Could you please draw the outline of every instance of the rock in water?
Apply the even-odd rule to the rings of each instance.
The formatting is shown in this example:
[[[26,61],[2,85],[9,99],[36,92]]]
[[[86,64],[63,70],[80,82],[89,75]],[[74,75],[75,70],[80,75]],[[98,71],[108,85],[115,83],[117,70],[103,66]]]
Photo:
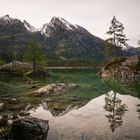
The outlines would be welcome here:
[[[0,110],[3,110],[4,108],[4,103],[0,103]]]
[[[14,104],[18,104],[20,101],[15,98],[13,98],[7,102],[10,102],[8,103]]]
[[[54,93],[58,93],[65,90],[77,87],[79,86],[73,83],[65,84],[67,83],[58,83],[56,84],[50,84],[43,87],[39,89],[34,92],[34,95],[38,95],[47,94]]]
[[[24,118],[19,118],[13,121],[12,128],[12,139],[15,140],[46,140],[47,138],[49,127],[48,122],[47,120],[43,120],[31,117],[26,117]]]

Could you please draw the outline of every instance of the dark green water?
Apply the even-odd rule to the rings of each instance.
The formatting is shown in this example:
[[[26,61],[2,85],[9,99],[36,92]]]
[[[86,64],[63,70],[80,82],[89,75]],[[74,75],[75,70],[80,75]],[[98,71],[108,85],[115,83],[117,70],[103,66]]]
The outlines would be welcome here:
[[[108,89],[108,87],[97,77],[95,73],[89,72],[54,72],[53,71],[52,76],[45,78],[40,79],[38,78],[34,79],[17,77],[12,77],[5,78],[5,77],[0,79],[0,102],[4,102],[5,106],[4,110],[0,112],[2,113],[5,112],[18,111],[25,108],[28,104],[32,104],[32,106],[36,105],[41,103],[41,100],[50,97],[53,102],[58,103],[62,103],[65,105],[69,105],[69,104],[82,106],[83,105],[92,99],[100,95],[105,93]],[[41,87],[51,83],[74,83],[78,84],[79,87],[75,89],[68,90],[56,95],[49,95],[41,97],[37,97],[30,95],[32,92]],[[15,97],[18,103],[11,103],[11,100]],[[38,85],[37,88],[31,88],[34,83]]]
[[[89,72],[68,72],[62,71],[64,72],[54,72],[53,71],[52,76],[45,78],[39,79],[23,78],[19,77],[5,78],[0,78],[0,102],[3,102],[5,105],[4,110],[0,112],[1,114],[7,112],[15,112],[19,111],[24,108],[31,103],[32,107],[33,107],[41,103],[42,100],[49,97],[52,101],[50,106],[50,108],[54,106],[52,104],[57,103],[61,103],[61,107],[63,103],[64,108],[70,105],[73,107],[78,106],[76,107],[80,107],[84,105],[91,100],[111,90],[115,90],[121,94],[129,94],[133,96],[137,96],[140,97],[140,90],[139,85],[133,85],[123,84],[119,82],[117,82],[113,80],[106,82],[100,79],[96,74],[97,73]],[[74,89],[68,90],[56,95],[57,94],[53,94],[40,97],[36,97],[31,94],[32,92],[41,87],[51,83],[74,83],[78,84],[79,87]],[[16,97],[17,102],[12,104],[11,100]],[[31,88],[34,83],[39,86],[36,87],[38,88]],[[57,114],[54,113],[56,116]]]

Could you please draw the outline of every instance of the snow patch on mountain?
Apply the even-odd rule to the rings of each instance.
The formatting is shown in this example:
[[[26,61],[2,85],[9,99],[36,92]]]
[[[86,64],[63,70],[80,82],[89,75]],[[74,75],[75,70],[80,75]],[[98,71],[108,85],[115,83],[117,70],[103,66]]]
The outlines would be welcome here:
[[[41,30],[41,34],[47,36],[45,37],[50,37],[49,32],[47,30],[49,25],[48,24],[44,24]]]
[[[60,17],[53,17],[51,21],[53,23],[54,22],[59,23],[65,25],[66,29],[69,30],[76,30],[74,29],[78,27],[77,26],[70,23],[64,19]]]
[[[28,30],[26,31],[35,32],[40,31],[40,29],[38,29],[29,24],[26,20],[23,21],[25,28]]]
[[[13,18],[12,18],[8,15],[4,15],[6,16],[0,17],[0,22],[2,22],[4,24],[15,24],[19,23],[23,24],[23,25],[27,31],[32,32],[39,32],[46,37],[50,37],[56,30],[61,29],[65,31],[76,32],[85,33],[85,29],[78,25],[75,25],[70,23],[63,18],[59,17],[52,17],[52,18],[50,22],[43,25],[42,28],[38,28],[38,29],[29,24],[25,19],[22,23],[20,20]]]
[[[14,19],[12,18],[7,14],[7,15],[0,17],[1,20],[8,21],[12,21]]]
[[[72,26],[74,26],[65,20],[65,19],[58,17],[59,20],[65,25],[68,30],[73,30]]]
[[[54,30],[58,27],[59,27],[66,30],[70,31],[74,31],[79,30],[79,27],[81,26],[75,25],[74,25],[70,23],[64,19],[60,17],[53,17],[49,23],[43,25],[42,29],[41,30],[41,34],[47,36],[45,37],[50,37]]]

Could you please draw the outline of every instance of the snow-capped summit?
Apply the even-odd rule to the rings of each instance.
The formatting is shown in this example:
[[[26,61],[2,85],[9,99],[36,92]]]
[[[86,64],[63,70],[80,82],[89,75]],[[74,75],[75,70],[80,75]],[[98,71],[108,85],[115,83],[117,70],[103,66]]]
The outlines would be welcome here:
[[[47,22],[46,25],[45,23],[41,29],[41,34],[47,36],[45,37],[49,37],[50,36],[48,31],[46,30],[48,30],[48,26],[49,26]]]
[[[13,28],[13,30],[20,30],[24,31],[35,32],[40,31],[40,29],[37,29],[31,25],[25,20],[23,22],[20,20],[15,18],[11,18],[7,13],[7,15],[0,17],[0,24],[1,26],[5,26],[6,27],[7,25],[7,28],[12,26]],[[7,29],[2,28],[5,30]]]
[[[11,18],[7,13],[7,15],[0,17],[0,21],[4,24],[4,23],[9,24],[10,23],[11,24],[15,24],[21,22],[19,19],[13,18]]]
[[[70,23],[63,18],[59,17],[52,17],[51,21],[48,23],[43,25],[42,29],[41,30],[41,34],[47,36],[45,37],[50,37],[53,32],[57,30],[61,30],[60,29],[64,31],[75,32],[82,32],[84,31],[85,33],[85,29],[79,26],[80,25],[75,25]]]
[[[62,26],[68,30],[74,30],[78,28],[78,26],[76,25],[74,25],[70,23],[63,18],[59,17],[54,17],[51,19],[51,23],[54,24]]]
[[[27,30],[28,31],[32,32],[36,32],[40,30],[41,29],[37,29],[31,25],[25,20],[23,22],[25,27]]]
[[[7,15],[1,17],[1,19],[5,20],[9,20],[9,21],[13,18],[9,18],[11,17],[7,14]]]
[[[88,31],[86,30],[80,26],[79,25],[75,25],[70,23],[63,18],[59,17],[52,17],[51,21],[50,22],[43,25],[42,28],[38,29],[29,24],[25,19],[23,22],[21,20],[14,18],[12,18],[8,15],[4,15],[6,16],[0,17],[0,24],[3,25],[7,25],[7,27],[10,27],[11,25],[16,27],[15,30],[18,30],[19,28],[25,31],[32,32],[39,32],[43,35],[48,38],[48,37],[52,36],[53,33],[58,32],[64,31],[66,32],[70,32],[85,33]]]
[[[14,19],[12,18],[7,14],[7,15],[0,17],[0,20],[8,21],[12,21]]]
[[[5,15],[5,16],[0,17],[0,22],[1,32],[9,32],[9,31],[13,33],[21,32],[25,32],[26,30],[26,29],[23,22],[20,20],[15,18],[11,18],[9,15]]]

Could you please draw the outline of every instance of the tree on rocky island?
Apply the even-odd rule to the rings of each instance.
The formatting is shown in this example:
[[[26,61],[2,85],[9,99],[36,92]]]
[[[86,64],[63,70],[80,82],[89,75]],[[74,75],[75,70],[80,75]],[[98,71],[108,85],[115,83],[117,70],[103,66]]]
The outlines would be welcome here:
[[[126,47],[128,46],[127,42],[128,38],[127,40],[125,33],[124,35],[124,28],[123,24],[118,21],[115,16],[114,16],[112,20],[111,21],[111,26],[109,27],[109,31],[107,31],[107,35],[111,36],[107,39],[106,38],[105,45],[105,55],[108,56],[112,56],[114,57],[120,55],[121,53],[122,48]]]
[[[42,63],[44,59],[43,52],[40,45],[35,41],[31,41],[29,44],[28,49],[27,47],[27,51],[25,55],[25,59],[31,62],[32,64],[33,70],[37,69],[37,65]]]

